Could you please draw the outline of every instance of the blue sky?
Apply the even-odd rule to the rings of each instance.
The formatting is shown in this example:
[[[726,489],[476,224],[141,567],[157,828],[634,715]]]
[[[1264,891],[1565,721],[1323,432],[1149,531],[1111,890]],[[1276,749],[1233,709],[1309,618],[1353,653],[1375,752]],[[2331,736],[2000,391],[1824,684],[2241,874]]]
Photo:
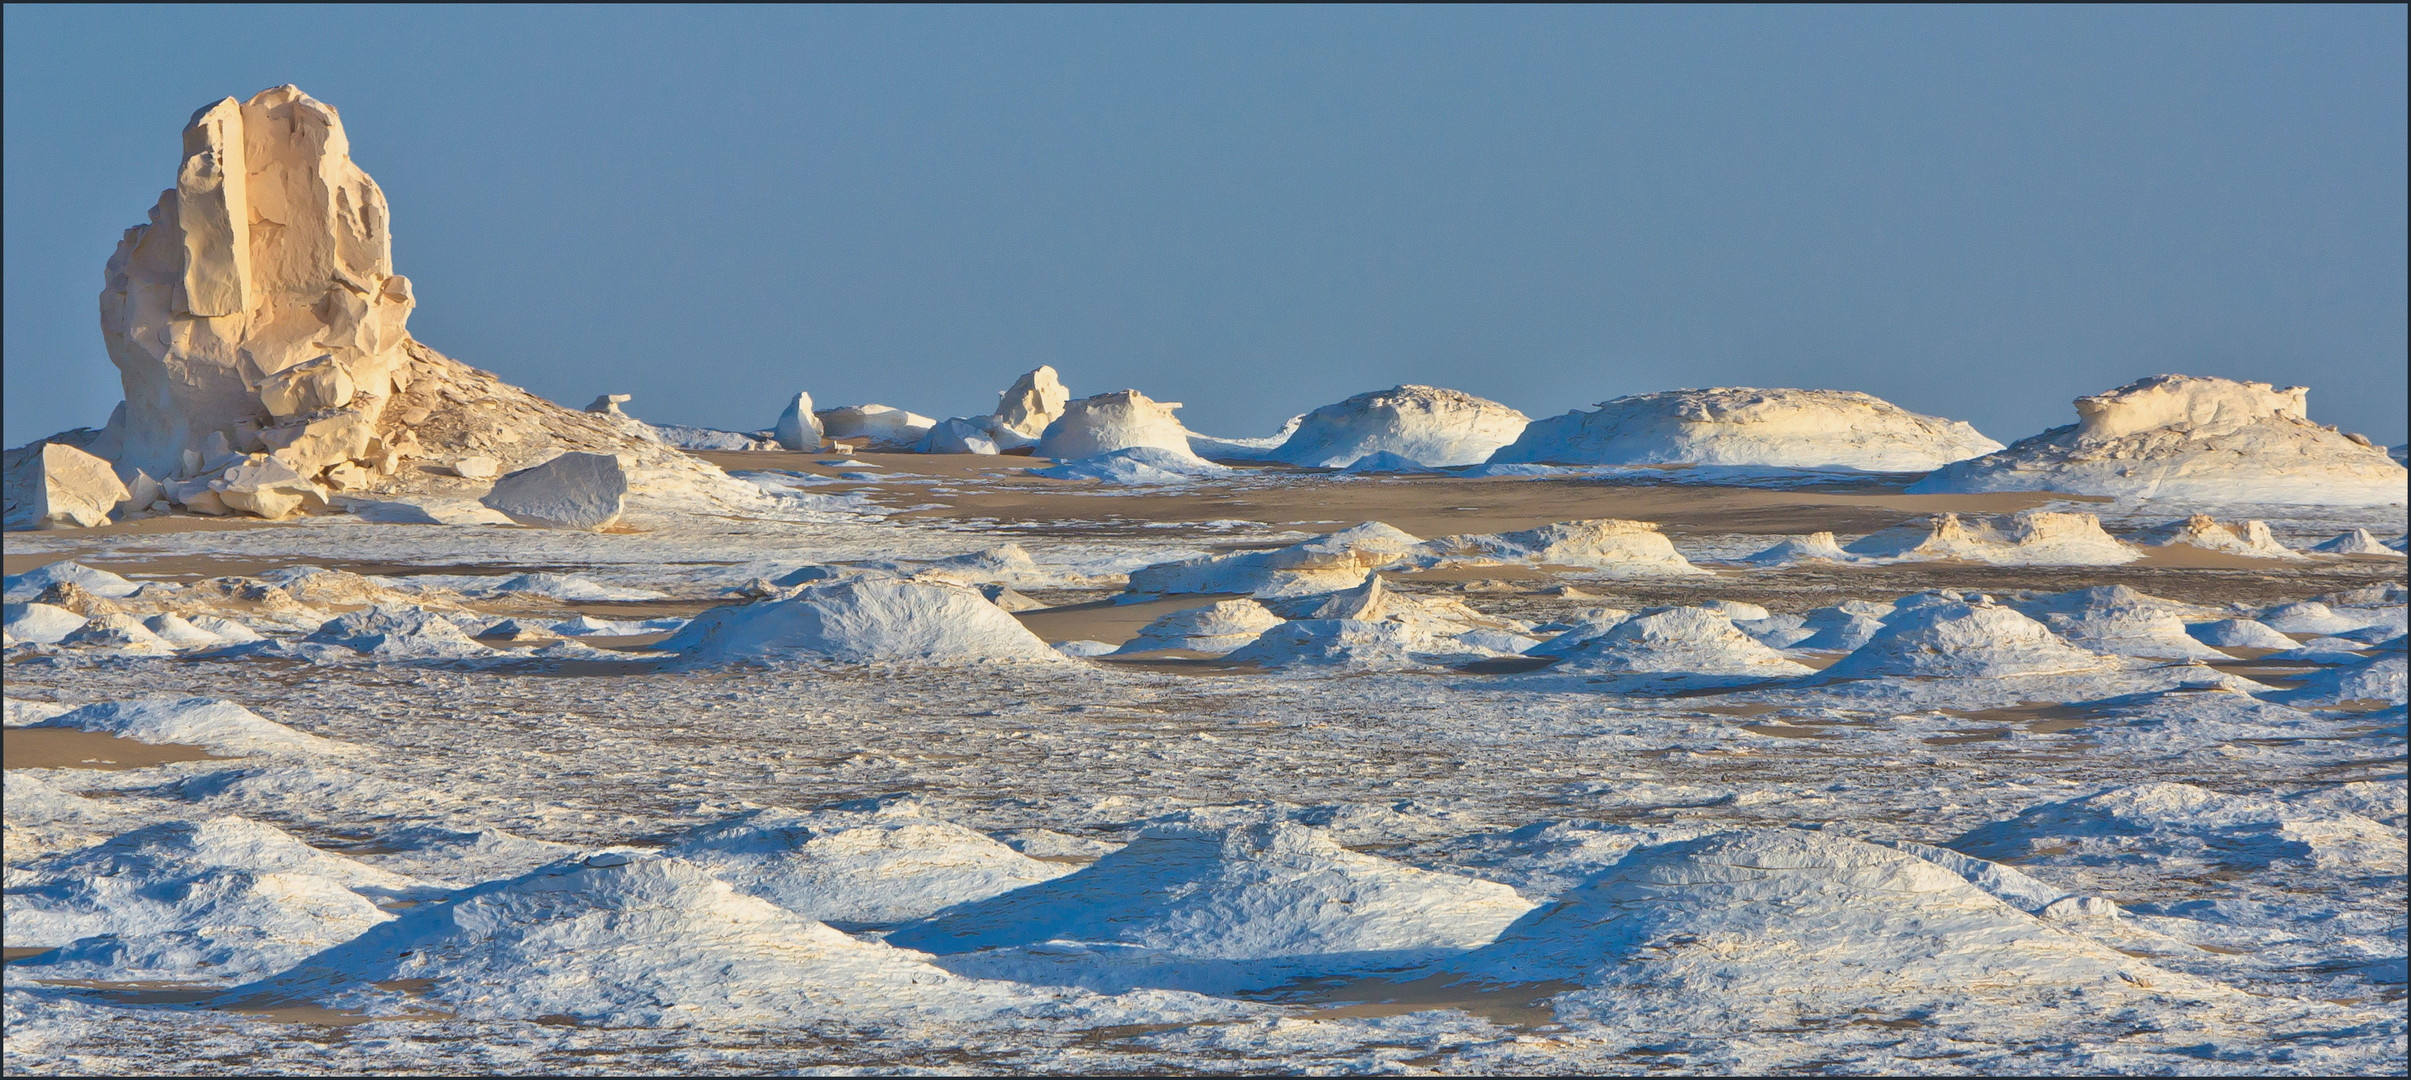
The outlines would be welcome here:
[[[121,392],[98,335],[95,299],[112,245],[173,180],[183,121],[205,102],[291,81],[343,111],[357,160],[387,191],[421,341],[573,406],[614,391],[650,420],[766,428],[786,393],[806,388],[824,405],[878,401],[937,416],[981,413],[1021,370],[1051,362],[1079,394],[1132,386],[1185,405],[1196,430],[1254,435],[1307,408],[1407,380],[1457,387],[1545,416],[1625,393],[1704,384],[1860,388],[2011,440],[2073,419],[2068,399],[2163,370],[2309,384],[2313,417],[2398,443],[2406,434],[2406,29],[2404,8],[1473,9],[48,8],[8,5],[5,32],[5,441],[103,420]]]

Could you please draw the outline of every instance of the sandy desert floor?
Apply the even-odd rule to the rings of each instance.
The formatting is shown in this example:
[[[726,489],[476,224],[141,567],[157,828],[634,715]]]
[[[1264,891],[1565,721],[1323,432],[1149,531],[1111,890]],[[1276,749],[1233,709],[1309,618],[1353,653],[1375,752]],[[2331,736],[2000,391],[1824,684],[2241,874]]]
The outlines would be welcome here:
[[[2401,1073],[2406,1063],[2404,560],[2363,556],[2284,561],[2163,547],[2116,566],[1741,563],[1786,535],[1830,530],[1844,542],[1927,514],[2083,510],[2123,537],[2192,509],[2025,495],[1907,495],[1887,476],[1692,483],[1683,474],[1484,479],[1360,476],[1263,466],[1165,489],[1034,479],[1016,456],[704,454],[763,485],[814,495],[813,511],[777,521],[653,514],[601,535],[315,517],[271,524],[182,517],[8,538],[11,578],[68,561],[148,587],[106,602],[140,615],[193,603],[264,634],[267,646],[181,649],[14,644],[7,655],[8,1072],[979,1070],[992,1071]],[[1848,666],[1858,653],[1782,646],[1778,677],[1653,677],[1520,655],[1267,664],[1178,648],[1048,662],[692,664],[657,648],[687,620],[805,567],[938,570],[1019,599],[1013,617],[1044,641],[1125,645],[1156,619],[1243,593],[1130,594],[1122,575],[1174,559],[1285,546],[1375,520],[1427,539],[1598,517],[1654,521],[1699,574],[1636,576],[1534,562],[1385,570],[1393,595],[1461,606],[1531,639],[1578,632],[1595,610],[1756,604],[1772,618],[1936,593],[2088,618],[2079,590],[2122,585],[2191,625],[2257,618],[2297,647],[2071,648],[2094,663],[1945,674]],[[382,604],[438,612],[476,640],[475,653],[303,647],[317,622]],[[39,727],[79,705],[192,697],[236,704],[250,719]],[[2355,527],[2401,536],[2403,509],[2252,511],[2297,549]],[[1031,564],[942,562],[1015,543]]]

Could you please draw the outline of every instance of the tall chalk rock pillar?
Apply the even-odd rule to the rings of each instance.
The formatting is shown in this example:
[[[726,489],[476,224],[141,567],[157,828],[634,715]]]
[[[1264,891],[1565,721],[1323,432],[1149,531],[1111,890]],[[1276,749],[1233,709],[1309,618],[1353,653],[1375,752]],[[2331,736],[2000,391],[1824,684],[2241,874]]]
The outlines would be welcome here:
[[[118,462],[160,476],[184,475],[186,450],[206,456],[213,433],[237,449],[271,453],[305,479],[369,455],[379,413],[409,379],[406,322],[414,302],[409,281],[393,272],[387,206],[380,188],[349,159],[347,138],[336,110],[289,85],[266,89],[245,103],[227,98],[197,111],[185,130],[176,188],[163,192],[147,223],[128,229],[108,265],[99,305],[104,339],[125,388]]]

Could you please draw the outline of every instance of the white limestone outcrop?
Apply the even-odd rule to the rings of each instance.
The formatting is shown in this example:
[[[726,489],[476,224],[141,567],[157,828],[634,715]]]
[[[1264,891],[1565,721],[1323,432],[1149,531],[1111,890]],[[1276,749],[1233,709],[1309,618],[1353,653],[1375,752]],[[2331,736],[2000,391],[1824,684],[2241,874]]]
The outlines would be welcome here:
[[[2045,511],[2022,511],[1999,519],[1944,513],[1870,534],[1843,547],[1847,553],[1868,561],[1894,562],[1953,560],[2000,565],[2118,565],[2141,558],[2140,550],[2107,534],[2096,515]]]
[[[480,502],[524,525],[564,529],[599,530],[616,522],[624,509],[629,486],[627,474],[616,457],[610,455],[572,452],[500,478]]]
[[[1070,399],[1069,393],[1052,366],[1043,365],[1022,376],[1000,396],[1000,401],[992,416],[996,428],[1013,432],[1029,440],[1035,440],[1057,419],[1062,416]]]
[[[226,98],[197,112],[184,132],[184,157],[176,187],[162,194],[149,223],[129,229],[110,262],[100,305],[104,339],[124,382],[127,409],[115,423],[116,459],[159,476],[178,471],[185,451],[203,452],[212,433],[228,434],[237,448],[265,447],[307,478],[360,455],[385,407],[411,376],[405,325],[415,302],[409,280],[393,272],[388,210],[381,190],[348,156],[348,139],[335,109],[287,85],[241,102]]]
[[[2400,505],[2411,477],[2383,448],[2307,419],[2307,389],[2205,377],[2160,374],[2075,402],[2079,423],[2049,430],[1983,457],[1946,466],[1909,488],[1911,492],[2055,491],[2139,499],[2170,499],[2212,504]]]
[[[1346,468],[1369,456],[1385,453],[1425,466],[1458,466],[1484,463],[1495,450],[1514,441],[1530,420],[1523,413],[1503,404],[1454,390],[1420,385],[1402,385],[1392,389],[1361,394],[1307,413],[1284,443],[1268,455],[1268,459],[1303,466]]]
[[[67,432],[7,455],[12,478],[49,445],[68,445],[114,463],[132,510],[141,494],[161,495],[191,513],[277,515],[326,507],[331,493],[462,495],[455,462],[489,459],[501,473],[569,451],[622,455],[630,462],[631,496],[740,510],[766,507],[773,499],[651,436],[650,429],[609,407],[592,413],[565,408],[432,350],[406,333],[414,289],[392,264],[390,220],[383,193],[348,157],[348,138],[335,108],[282,85],[241,102],[228,98],[200,110],[187,127],[177,186],[161,195],[148,223],[128,230],[110,262],[99,303],[104,341],[127,395],[104,429]]]
[[[810,394],[799,391],[778,418],[773,428],[775,440],[781,448],[792,451],[817,452],[824,438],[823,425],[813,409]]]
[[[1064,462],[1088,458],[1131,447],[1157,447],[1183,458],[1194,458],[1185,428],[1173,414],[1179,402],[1156,402],[1137,391],[1126,389],[1067,402],[1062,415],[1046,426],[1035,447],[1034,455]]]
[[[1512,442],[1491,455],[1490,462],[1623,465],[1678,464],[1858,469],[1872,471],[1924,471],[2001,448],[1966,423],[1913,413],[1868,394],[1837,390],[1715,388],[1677,390],[1629,396],[1602,403],[1595,410],[1534,421]]]
[[[29,448],[7,477],[6,518],[9,530],[86,527],[106,524],[118,506],[134,498],[107,461],[68,444],[52,442]]]
[[[818,416],[827,439],[864,438],[873,446],[905,448],[917,443],[938,421],[905,410],[878,404],[844,406],[821,412]]]
[[[2265,521],[2249,520],[2242,523],[2240,531],[2219,522],[2210,516],[2197,514],[2147,531],[2141,538],[2144,543],[2158,547],[2187,546],[2218,553],[2265,559],[2300,560],[2303,555],[2277,541]]]

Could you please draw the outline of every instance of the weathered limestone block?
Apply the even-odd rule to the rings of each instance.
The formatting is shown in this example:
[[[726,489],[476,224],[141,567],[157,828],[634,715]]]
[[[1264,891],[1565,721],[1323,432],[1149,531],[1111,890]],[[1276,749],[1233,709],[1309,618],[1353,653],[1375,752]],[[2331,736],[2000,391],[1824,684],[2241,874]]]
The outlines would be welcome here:
[[[618,459],[613,455],[573,452],[504,476],[480,502],[527,526],[567,529],[603,529],[617,520],[624,507],[629,480]]]
[[[301,509],[319,510],[326,507],[325,492],[307,477],[293,469],[282,459],[269,455],[255,455],[228,470],[223,477],[210,483],[210,487],[229,508],[276,520]]]
[[[374,425],[365,412],[351,409],[299,423],[281,425],[261,431],[257,439],[261,446],[302,476],[314,476],[333,465],[365,457],[374,438]]]
[[[824,438],[824,427],[814,411],[809,393],[799,391],[778,418],[773,430],[774,438],[781,448],[793,451],[813,452],[818,450]]]
[[[1062,415],[1070,399],[1068,391],[1052,367],[1043,365],[1021,377],[1001,395],[1000,402],[993,416],[998,425],[1034,440],[1056,419]]]
[[[112,518],[122,518],[128,514],[149,509],[164,496],[163,490],[159,482],[139,468],[120,468],[116,472],[129,495],[119,503],[112,514]]]
[[[98,526],[108,522],[113,511],[132,496],[107,461],[72,446],[56,443],[42,443],[23,465],[10,493],[10,529],[42,529]]]
[[[498,463],[490,456],[474,455],[458,459],[452,464],[451,471],[456,475],[466,479],[477,480],[493,478],[499,471]]]
[[[305,415],[325,409],[342,407],[351,403],[356,387],[348,371],[329,354],[262,378],[258,390],[261,401],[272,417],[282,418]]]

